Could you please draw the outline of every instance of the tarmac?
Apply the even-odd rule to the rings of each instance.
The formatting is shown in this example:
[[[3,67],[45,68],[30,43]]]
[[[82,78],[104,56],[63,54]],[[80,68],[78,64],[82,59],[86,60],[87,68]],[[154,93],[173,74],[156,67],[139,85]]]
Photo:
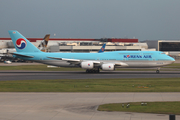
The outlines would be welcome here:
[[[138,113],[128,112],[107,112],[97,111],[98,106],[102,104],[111,103],[143,102],[166,101],[180,101],[180,92],[173,92],[175,93],[168,92],[142,93],[135,92],[131,93],[130,92],[126,93],[121,92],[121,93],[85,93],[75,93],[71,92],[67,93],[35,93],[23,92],[19,93],[13,92],[0,92],[0,120],[62,120],[122,120],[169,120],[169,115],[165,114]],[[62,79],[94,79],[98,78],[102,79],[111,78],[175,78],[180,77],[180,71],[161,71],[160,74],[156,74],[155,71],[121,71],[105,72],[101,72],[97,74],[94,73],[90,74],[80,71],[75,71],[71,72],[69,71],[65,72],[57,71],[16,71],[0,71],[0,81],[9,80],[24,80]],[[180,119],[180,115],[176,115],[176,120]],[[5,66],[9,66],[11,64],[4,64]],[[13,65],[22,65],[21,63]],[[27,64],[32,65],[32,62]]]
[[[48,80],[53,79],[100,79],[127,78],[175,78],[180,77],[180,73],[179,69],[171,68],[161,68],[164,69],[162,72],[161,70],[159,74],[156,73],[156,69],[155,67],[154,71],[135,71],[134,69],[131,71],[100,71],[100,73],[87,73],[84,71],[32,71],[18,70],[14,70],[0,71],[0,81],[9,80],[44,80],[44,79]],[[38,65],[41,63],[16,63],[8,64],[0,63],[0,66],[10,66],[29,65]],[[178,63],[179,63],[179,61],[175,61]],[[165,70],[169,70],[167,71],[163,71]]]
[[[16,70],[12,71],[0,71],[0,81],[17,80],[42,80],[63,79],[105,79],[124,78],[175,78],[180,77],[180,71],[162,71],[158,74],[154,72],[156,71],[119,71],[105,72],[103,71],[99,73],[86,73],[83,71],[65,71],[67,72],[61,71],[29,71],[19,70]]]
[[[121,112],[107,112],[97,111],[98,105],[109,103],[118,103],[137,102],[166,101],[180,101],[180,92],[172,93],[116,93],[6,93],[0,92],[0,120],[169,120],[169,115],[165,114],[157,114],[143,113]],[[180,115],[176,115],[176,120],[180,119]]]

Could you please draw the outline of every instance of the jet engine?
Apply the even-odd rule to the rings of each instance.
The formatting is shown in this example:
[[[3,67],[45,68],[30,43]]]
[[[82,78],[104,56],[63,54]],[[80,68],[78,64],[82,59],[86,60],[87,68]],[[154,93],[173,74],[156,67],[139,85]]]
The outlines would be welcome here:
[[[86,69],[93,69],[94,67],[94,66],[93,62],[89,61],[90,62],[86,61],[88,62],[82,62],[81,64],[81,68]]]
[[[110,71],[115,70],[114,65],[115,64],[102,64],[101,66],[102,70],[105,70]]]

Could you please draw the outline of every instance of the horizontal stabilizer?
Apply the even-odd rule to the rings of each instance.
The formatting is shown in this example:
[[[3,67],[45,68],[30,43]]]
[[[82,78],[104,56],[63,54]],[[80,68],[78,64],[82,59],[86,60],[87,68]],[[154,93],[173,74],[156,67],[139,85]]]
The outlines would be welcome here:
[[[47,58],[59,60],[62,60],[62,58],[58,58],[52,57],[47,57]]]
[[[17,56],[30,58],[34,58],[34,56],[29,56],[21,54],[16,53],[12,53],[12,54]]]

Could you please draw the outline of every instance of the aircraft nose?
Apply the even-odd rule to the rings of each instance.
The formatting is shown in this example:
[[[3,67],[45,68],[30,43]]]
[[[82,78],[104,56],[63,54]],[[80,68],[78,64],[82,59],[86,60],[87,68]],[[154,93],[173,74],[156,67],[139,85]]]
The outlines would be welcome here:
[[[175,59],[171,57],[170,56],[170,60],[172,61],[173,64],[175,61]]]

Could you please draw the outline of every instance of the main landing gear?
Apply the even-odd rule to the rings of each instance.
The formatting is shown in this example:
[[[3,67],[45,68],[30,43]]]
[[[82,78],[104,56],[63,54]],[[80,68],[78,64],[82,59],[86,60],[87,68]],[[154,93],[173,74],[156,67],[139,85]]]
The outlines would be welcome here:
[[[157,68],[156,73],[159,74],[160,72],[160,68]]]
[[[98,69],[88,69],[87,68],[86,73],[99,73],[101,71]]]

